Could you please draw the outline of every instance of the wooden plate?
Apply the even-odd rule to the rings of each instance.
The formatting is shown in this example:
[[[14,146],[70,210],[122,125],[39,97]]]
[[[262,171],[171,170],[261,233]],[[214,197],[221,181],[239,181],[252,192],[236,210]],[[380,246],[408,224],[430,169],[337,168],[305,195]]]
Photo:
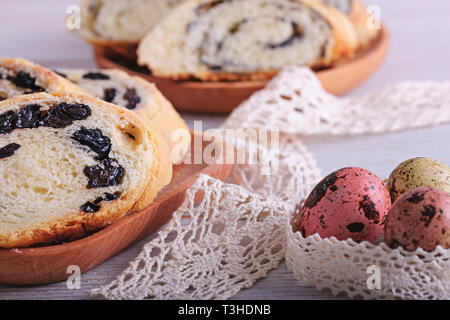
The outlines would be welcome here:
[[[218,82],[184,81],[177,81],[165,78],[152,77],[145,67],[139,67],[133,59],[125,60],[123,56],[118,56],[116,50],[105,51],[104,47],[94,47],[94,56],[100,68],[116,68],[127,72],[132,75],[140,76],[154,83],[178,110],[194,112],[223,113],[230,112],[254,92],[261,89],[266,85],[267,81]],[[358,53],[352,60],[346,61],[334,67],[316,72],[325,89],[329,92],[338,95],[342,94],[354,88],[363,82],[379,67],[387,52],[390,44],[390,32],[383,27],[378,38],[367,48]]]
[[[163,189],[152,204],[141,211],[130,214],[118,222],[87,237],[63,244],[33,248],[17,249],[0,249],[0,283],[21,285],[40,284],[65,280],[70,274],[66,273],[68,266],[73,265],[79,266],[82,272],[88,271],[121,251],[136,241],[162,226],[169,221],[174,211],[180,206],[184,199],[186,190],[195,182],[199,174],[203,173],[219,179],[224,180],[228,177],[232,168],[231,164],[217,164],[209,165],[201,164],[189,165],[184,164],[175,166],[172,183]],[[202,152],[211,143],[220,143],[202,141],[200,133],[192,136],[197,137],[197,141],[201,141],[202,149],[195,152]],[[199,159],[193,157],[193,150],[191,150],[191,159]]]

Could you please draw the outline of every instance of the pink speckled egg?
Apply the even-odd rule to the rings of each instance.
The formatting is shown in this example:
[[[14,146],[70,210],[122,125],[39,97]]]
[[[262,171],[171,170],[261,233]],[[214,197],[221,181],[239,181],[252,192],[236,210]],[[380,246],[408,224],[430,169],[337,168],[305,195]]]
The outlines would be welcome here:
[[[420,187],[404,194],[394,202],[386,220],[385,231],[385,243],[392,248],[400,246],[409,251],[414,251],[419,247],[427,251],[433,251],[439,245],[446,249],[450,248],[450,194],[442,190],[429,187]]]
[[[323,238],[334,237],[340,240],[352,239],[356,241],[374,241],[381,236],[384,230],[384,223],[385,217],[391,206],[391,201],[388,189],[380,178],[373,173],[363,168],[351,167],[335,171],[322,180],[313,190],[302,207],[298,207],[296,215],[293,220],[294,231],[300,231],[304,237],[317,233]]]

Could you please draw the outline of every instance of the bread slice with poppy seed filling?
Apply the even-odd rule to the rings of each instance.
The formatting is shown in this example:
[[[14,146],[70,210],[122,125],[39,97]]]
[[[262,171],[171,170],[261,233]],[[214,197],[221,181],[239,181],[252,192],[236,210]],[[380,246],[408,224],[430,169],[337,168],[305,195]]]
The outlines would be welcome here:
[[[81,35],[89,42],[99,44],[136,43],[163,18],[175,7],[184,0],[83,0],[81,6],[81,14],[82,24]]]
[[[357,45],[356,32],[349,19],[340,12],[317,1],[275,0],[188,0],[179,6],[154,28],[148,34],[141,42],[138,49],[138,64],[147,66],[155,76],[179,79],[195,78],[207,81],[268,79],[282,68],[292,64],[299,64],[316,68],[328,67],[342,59],[351,57]]]
[[[9,248],[51,243],[75,239],[116,222],[129,212],[146,206],[153,200],[159,190],[170,182],[172,173],[168,147],[159,132],[138,119],[133,112],[88,96],[71,93],[54,94],[38,93],[13,98],[0,102],[0,247]]]

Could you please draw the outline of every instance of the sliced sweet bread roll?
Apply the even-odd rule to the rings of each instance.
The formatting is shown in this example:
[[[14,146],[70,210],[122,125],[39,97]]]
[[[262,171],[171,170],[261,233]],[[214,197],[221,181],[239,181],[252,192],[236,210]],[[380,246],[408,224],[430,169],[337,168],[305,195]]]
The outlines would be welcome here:
[[[351,56],[357,44],[355,29],[347,17],[335,9],[315,1],[275,0],[188,0],[175,9],[149,33],[141,42],[138,49],[138,64],[147,66],[155,76],[179,79],[194,78],[213,81],[226,80],[266,79],[276,74],[283,67],[293,64],[299,64],[317,68],[327,67],[339,60]]]
[[[81,6],[81,27],[82,25],[81,35],[88,41],[92,43],[106,44],[129,43],[138,43],[140,39],[144,37],[146,33],[173,9],[173,8],[184,0],[83,0]]]
[[[56,71],[62,76],[74,83],[93,96],[126,108],[138,113],[139,117],[161,132],[169,146],[173,163],[177,164],[181,163],[183,158],[190,146],[190,137],[189,128],[181,117],[176,111],[171,104],[153,84],[139,77],[131,76],[122,71],[113,69],[95,70],[84,70],[63,69]]]
[[[1,100],[20,95],[41,92],[53,93],[56,92],[70,91],[84,93],[82,89],[69,81],[49,70],[41,66],[20,58],[0,58],[0,100]]]
[[[318,0],[339,10],[344,14],[348,16],[355,26],[358,38],[359,47],[366,47],[376,38],[379,33],[379,29],[371,25],[369,20],[371,19],[370,15],[367,11],[366,7],[361,0]]]
[[[131,111],[91,97],[72,93],[55,94],[37,93],[13,98],[0,102],[0,247],[10,248],[58,242],[77,238],[116,222],[129,212],[147,206],[162,188],[170,182],[172,173],[168,149],[164,140],[156,130],[151,129]]]

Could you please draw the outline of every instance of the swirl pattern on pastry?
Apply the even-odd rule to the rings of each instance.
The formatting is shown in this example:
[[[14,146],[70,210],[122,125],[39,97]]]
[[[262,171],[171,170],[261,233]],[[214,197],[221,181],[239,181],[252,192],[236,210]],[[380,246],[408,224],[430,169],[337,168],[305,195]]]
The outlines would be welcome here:
[[[107,43],[111,44],[119,42],[125,42],[132,43],[137,42],[177,5],[184,0],[87,0],[83,0],[81,6],[82,29],[81,35],[87,40],[94,43]]]
[[[205,80],[228,80],[268,78],[285,66],[295,63],[316,68],[329,66],[336,61],[353,53],[355,37],[349,20],[339,12],[317,2],[286,0],[189,0],[176,9],[144,38],[138,49],[139,64],[148,66],[155,75],[180,79],[193,77]]]

